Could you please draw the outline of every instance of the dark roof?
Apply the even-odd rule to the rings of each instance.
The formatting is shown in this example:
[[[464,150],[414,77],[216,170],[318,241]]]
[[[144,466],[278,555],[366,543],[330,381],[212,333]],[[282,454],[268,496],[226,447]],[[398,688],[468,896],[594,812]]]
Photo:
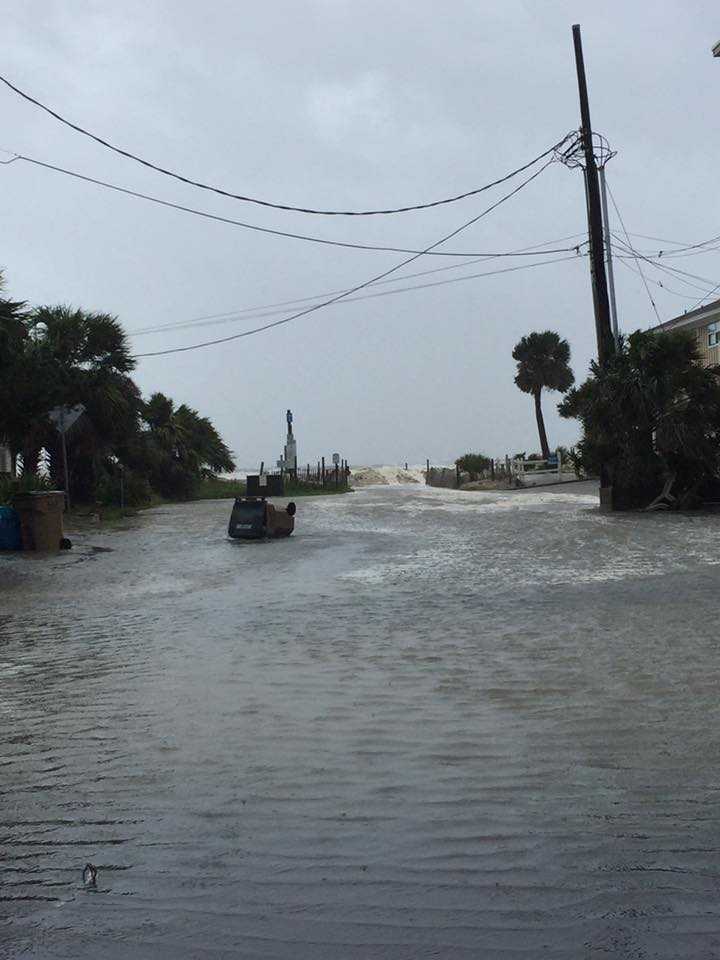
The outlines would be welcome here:
[[[652,329],[659,330],[686,328],[693,329],[701,327],[715,319],[720,320],[720,298],[708,304],[680,315],[656,326]]]

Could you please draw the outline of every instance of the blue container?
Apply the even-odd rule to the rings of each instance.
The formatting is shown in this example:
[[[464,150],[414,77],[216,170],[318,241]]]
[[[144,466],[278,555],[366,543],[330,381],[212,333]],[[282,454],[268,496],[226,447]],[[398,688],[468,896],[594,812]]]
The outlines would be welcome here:
[[[19,517],[16,511],[9,507],[0,506],[0,550],[18,550],[22,549],[21,529]]]

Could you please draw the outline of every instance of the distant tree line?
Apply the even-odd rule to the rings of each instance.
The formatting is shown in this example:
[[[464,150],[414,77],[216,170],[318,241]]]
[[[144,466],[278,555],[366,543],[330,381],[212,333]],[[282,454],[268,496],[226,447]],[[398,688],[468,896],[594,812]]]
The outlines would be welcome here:
[[[62,306],[43,306],[30,310],[24,303],[0,297],[0,441],[9,447],[13,457],[21,457],[24,481],[38,475],[42,450],[47,452],[46,468],[52,481],[61,487],[65,484],[59,432],[50,415],[55,408],[85,407],[82,422],[68,436],[68,474],[76,502],[116,502],[121,470],[128,504],[147,502],[154,493],[169,498],[188,498],[203,476],[234,470],[233,456],[208,418],[158,392],[145,401],[130,374],[136,365],[125,334],[115,316]]]

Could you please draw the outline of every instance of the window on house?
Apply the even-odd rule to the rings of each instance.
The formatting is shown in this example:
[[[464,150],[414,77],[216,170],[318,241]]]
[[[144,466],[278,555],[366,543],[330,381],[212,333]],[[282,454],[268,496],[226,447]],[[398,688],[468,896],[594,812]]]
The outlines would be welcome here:
[[[708,346],[712,347],[720,345],[720,322],[714,322],[708,326]]]

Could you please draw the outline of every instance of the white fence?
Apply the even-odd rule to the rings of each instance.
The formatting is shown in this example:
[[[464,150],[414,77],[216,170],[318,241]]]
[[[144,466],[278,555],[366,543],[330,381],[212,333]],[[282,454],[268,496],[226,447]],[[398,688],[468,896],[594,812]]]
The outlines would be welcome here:
[[[580,478],[573,469],[563,468],[562,457],[558,454],[557,458],[552,458],[548,460],[530,460],[516,459],[509,461],[509,468],[512,478],[516,481],[516,485],[527,487],[551,484],[572,482]]]
[[[537,478],[541,477],[550,479],[552,477],[560,478],[562,473],[562,458],[559,453],[556,457],[545,460],[531,460],[515,459],[510,461],[510,466],[511,474],[519,478],[524,482],[531,478]]]

